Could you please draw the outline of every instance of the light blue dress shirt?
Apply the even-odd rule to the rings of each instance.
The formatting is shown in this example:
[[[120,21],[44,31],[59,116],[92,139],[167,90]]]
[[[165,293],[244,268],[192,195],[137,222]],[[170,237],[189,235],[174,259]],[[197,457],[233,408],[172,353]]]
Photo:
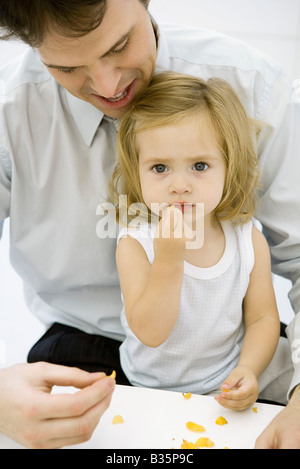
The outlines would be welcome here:
[[[117,124],[91,105],[72,96],[55,82],[34,51],[29,49],[20,57],[0,70],[0,222],[10,216],[11,263],[24,281],[25,295],[30,308],[47,327],[57,321],[91,332],[122,340],[124,335],[120,321],[121,299],[115,260],[116,238],[98,238],[97,227],[102,215],[97,208],[107,197],[107,184],[115,165]],[[169,69],[205,78],[220,77],[228,81],[237,91],[249,115],[268,124],[259,137],[257,148],[263,176],[263,188],[257,214],[270,245],[274,272],[291,279],[293,283],[290,298],[296,314],[300,310],[300,105],[291,82],[276,64],[266,60],[261,53],[236,40],[212,31],[163,24],[159,29],[159,44],[157,62],[157,71]],[[300,313],[287,328],[291,345],[300,347]],[[300,354],[295,353],[296,375],[291,387],[300,382]]]

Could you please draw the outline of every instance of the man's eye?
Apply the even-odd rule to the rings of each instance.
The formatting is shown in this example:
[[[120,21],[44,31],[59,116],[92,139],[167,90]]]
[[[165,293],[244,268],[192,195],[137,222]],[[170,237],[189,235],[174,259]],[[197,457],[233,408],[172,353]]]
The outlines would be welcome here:
[[[197,162],[196,164],[195,162],[194,168],[195,170],[200,172],[205,171],[208,167],[209,166],[205,163],[201,162]]]
[[[56,69],[59,71],[63,73],[69,74],[73,72],[74,72],[75,69],[74,68],[66,69],[60,68],[62,69]]]
[[[113,50],[114,55],[115,54],[118,54],[124,52],[128,46],[129,42],[129,41],[127,38],[123,43],[119,45],[119,47]]]
[[[168,168],[164,165],[162,164],[158,164],[154,166],[152,167],[154,168],[152,168],[154,172],[158,173],[162,173],[166,171],[167,169]]]

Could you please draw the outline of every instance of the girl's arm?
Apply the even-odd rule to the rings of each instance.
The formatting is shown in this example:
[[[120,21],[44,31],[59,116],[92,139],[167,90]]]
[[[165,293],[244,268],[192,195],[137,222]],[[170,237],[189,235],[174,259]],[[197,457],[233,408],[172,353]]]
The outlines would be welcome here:
[[[255,260],[255,264],[250,277],[250,283],[244,301],[244,310],[245,334],[239,362],[239,365],[249,367],[258,378],[270,363],[277,347],[280,333],[280,322],[273,285],[271,273],[271,265],[269,249],[266,239],[260,231],[254,227],[253,230],[253,241]]]
[[[253,230],[253,242],[255,258],[255,264],[251,273],[249,286],[243,304],[244,311],[245,333],[238,365],[224,382],[221,388],[224,392],[220,395],[216,396],[217,401],[226,407],[241,410],[248,407],[254,403],[258,396],[258,388],[257,381],[259,377],[269,364],[275,352],[278,343],[280,331],[280,324],[271,274],[271,265],[268,245],[262,233],[254,227]]]
[[[155,255],[153,264],[150,264],[144,250],[138,241],[130,237],[121,239],[117,247],[116,258],[120,281],[126,317],[130,328],[140,341],[150,347],[157,347],[165,341],[173,330],[179,311],[183,270],[184,248],[184,239],[171,237],[162,238],[160,233],[154,242],[154,251]]]

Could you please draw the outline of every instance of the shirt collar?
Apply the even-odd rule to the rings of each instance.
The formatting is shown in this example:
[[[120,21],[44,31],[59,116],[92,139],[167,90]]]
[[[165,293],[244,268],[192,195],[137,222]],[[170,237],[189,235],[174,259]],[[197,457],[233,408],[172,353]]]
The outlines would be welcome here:
[[[66,95],[70,110],[70,111],[79,130],[87,146],[91,145],[94,138],[96,132],[102,120],[104,114],[99,110],[95,107],[89,103],[78,98],[74,96],[66,90]]]
[[[79,130],[87,146],[91,145],[97,130],[102,121],[104,114],[91,104],[74,96],[66,90],[66,95],[70,111]],[[170,69],[169,68],[169,51],[167,41],[164,35],[152,17],[153,26],[157,36],[157,51],[156,72]]]
[[[167,39],[164,33],[160,27],[159,29],[159,27],[152,18],[153,26],[156,32],[157,40],[157,53],[156,68],[156,72],[160,72],[169,70],[170,68],[170,54]]]

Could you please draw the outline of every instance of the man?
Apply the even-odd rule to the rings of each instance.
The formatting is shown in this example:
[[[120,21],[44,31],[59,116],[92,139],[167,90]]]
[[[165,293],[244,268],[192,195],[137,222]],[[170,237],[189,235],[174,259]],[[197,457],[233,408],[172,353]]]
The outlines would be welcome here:
[[[88,372],[117,370],[119,382],[126,383],[118,358],[118,348],[123,338],[119,317],[121,305],[118,281],[114,259],[115,239],[103,236],[101,221],[104,217],[98,204],[108,199],[107,185],[115,164],[115,144],[118,122],[138,92],[146,87],[155,71],[170,69],[204,77],[219,76],[230,82],[239,94],[249,114],[268,123],[259,137],[258,148],[264,183],[258,216],[270,241],[275,272],[292,278],[294,285],[290,296],[296,312],[300,310],[299,207],[300,196],[297,178],[300,170],[296,152],[300,143],[295,129],[299,121],[299,104],[292,103],[286,78],[275,65],[270,65],[256,52],[237,42],[210,32],[172,27],[158,28],[150,18],[147,8],[149,0],[96,0],[87,2],[68,0],[64,2],[44,1],[42,8],[39,1],[0,0],[0,23],[5,29],[6,36],[18,37],[33,47],[21,58],[1,71],[2,86],[0,123],[0,220],[10,216],[12,264],[24,280],[27,301],[30,307],[46,326],[48,332],[29,352],[29,361],[34,363],[0,370],[0,431],[31,447],[58,447],[87,440],[110,401],[114,381],[102,374]],[[256,445],[266,447],[300,447],[300,383],[299,370],[290,385],[288,357],[281,362],[286,375],[282,374],[284,392],[289,391],[289,404],[271,424]],[[61,396],[48,396],[53,384],[72,385],[83,389],[67,400]],[[299,335],[299,314],[288,330],[292,346]]]

